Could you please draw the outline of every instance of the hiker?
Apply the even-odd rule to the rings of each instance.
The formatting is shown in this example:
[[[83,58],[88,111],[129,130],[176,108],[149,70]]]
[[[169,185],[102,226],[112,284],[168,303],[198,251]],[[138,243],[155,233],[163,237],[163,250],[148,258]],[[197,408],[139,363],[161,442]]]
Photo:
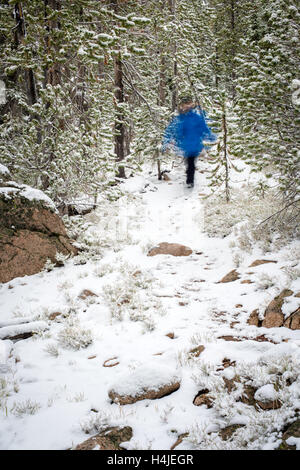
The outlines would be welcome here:
[[[185,97],[180,102],[178,109],[178,114],[171,121],[165,131],[162,147],[162,153],[164,153],[168,145],[173,143],[179,155],[184,156],[186,167],[186,182],[189,188],[194,186],[195,163],[198,157],[204,148],[203,140],[214,142],[216,137],[206,123],[206,116],[201,107],[196,105],[191,97]]]

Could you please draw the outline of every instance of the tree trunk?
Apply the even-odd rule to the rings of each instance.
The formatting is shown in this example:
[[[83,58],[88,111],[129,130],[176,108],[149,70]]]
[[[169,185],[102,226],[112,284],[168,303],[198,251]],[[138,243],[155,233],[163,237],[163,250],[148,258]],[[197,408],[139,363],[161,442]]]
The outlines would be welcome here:
[[[230,202],[229,182],[229,165],[228,158],[227,137],[227,120],[225,104],[224,103],[223,108],[222,123],[224,139],[224,155],[225,175],[225,186],[226,202]]]
[[[115,88],[114,95],[114,99],[116,111],[115,118],[115,134],[114,143],[116,159],[117,162],[122,162],[126,155],[126,141],[125,122],[124,111],[122,106],[124,103],[124,94],[123,71],[123,67],[121,55],[121,51],[119,51],[114,60],[114,82]],[[119,165],[118,170],[117,176],[120,178],[125,178],[125,169],[123,165]],[[119,10],[119,0],[112,0],[111,4],[115,13],[118,14]]]
[[[116,56],[114,66],[115,88],[115,92],[114,94],[116,111],[115,122],[115,151],[117,162],[122,162],[124,159],[126,154],[125,145],[125,132],[124,115],[123,110],[121,106],[124,102],[123,70],[121,57],[120,53]],[[125,168],[121,164],[118,168],[118,177],[125,178]]]
[[[176,38],[173,43],[172,51],[173,69],[172,91],[172,113],[176,110],[178,102],[178,87],[177,83],[178,77],[178,72],[177,51],[177,45]],[[169,7],[172,21],[176,22],[176,0],[169,0]]]

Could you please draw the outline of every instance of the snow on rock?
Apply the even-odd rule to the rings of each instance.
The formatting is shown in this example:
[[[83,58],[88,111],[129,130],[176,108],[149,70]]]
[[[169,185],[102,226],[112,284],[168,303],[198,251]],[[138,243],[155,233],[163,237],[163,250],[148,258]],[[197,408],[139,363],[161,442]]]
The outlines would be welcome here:
[[[177,390],[180,386],[181,379],[179,375],[169,368],[164,366],[154,367],[156,368],[148,367],[135,369],[132,373],[128,372],[122,376],[118,377],[118,381],[112,385],[109,391],[109,396],[113,401],[122,405],[134,403],[139,400],[160,398]]]
[[[16,197],[24,198],[30,201],[36,201],[42,203],[43,206],[54,211],[56,211],[55,205],[53,201],[42,191],[24,184],[18,184],[14,182],[7,182],[5,187],[0,188],[0,196],[2,195],[6,199],[10,199]]]
[[[48,326],[46,322],[42,321],[37,321],[35,322],[31,322],[26,324],[18,325],[12,325],[4,327],[0,329],[0,339],[14,338],[19,336],[22,335],[32,335],[33,333],[45,330]]]
[[[296,450],[300,450],[300,438],[292,437],[291,437],[287,439],[286,442],[289,446],[295,446],[296,448]]]
[[[192,250],[188,247],[177,243],[170,243],[164,242],[159,244],[159,245],[154,247],[149,251],[148,256],[164,255],[181,256],[188,256],[192,254]]]
[[[273,384],[268,384],[259,388],[256,392],[254,396],[255,400],[263,402],[268,402],[277,400],[278,394],[275,389]]]

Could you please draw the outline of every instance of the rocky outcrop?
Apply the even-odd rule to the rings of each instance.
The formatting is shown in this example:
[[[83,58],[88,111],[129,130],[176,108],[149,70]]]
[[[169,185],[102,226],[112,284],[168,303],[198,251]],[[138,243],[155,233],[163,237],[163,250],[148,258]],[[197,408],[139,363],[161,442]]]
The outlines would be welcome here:
[[[300,307],[293,312],[286,318],[282,311],[282,308],[285,298],[293,295],[292,291],[288,289],[284,289],[281,293],[272,300],[267,307],[263,315],[263,319],[260,319],[259,310],[255,309],[250,315],[248,322],[249,325],[253,325],[259,327],[272,328],[285,327],[293,330],[300,329]],[[297,298],[297,294],[293,296]]]
[[[180,244],[163,242],[163,243],[158,244],[160,245],[154,247],[149,251],[148,256],[154,256],[164,254],[162,255],[183,256],[188,256],[192,254],[192,250],[188,247]]]
[[[34,274],[42,270],[48,258],[55,263],[57,253],[68,255],[76,254],[77,250],[71,243],[67,235],[64,224],[56,212],[53,202],[43,192],[27,186],[1,180],[0,186],[0,282],[5,283],[16,277]]]
[[[74,450],[123,450],[120,443],[129,441],[133,435],[132,428],[128,426],[122,428],[118,427],[113,428],[109,428],[103,431],[97,435],[90,438],[77,446]]]

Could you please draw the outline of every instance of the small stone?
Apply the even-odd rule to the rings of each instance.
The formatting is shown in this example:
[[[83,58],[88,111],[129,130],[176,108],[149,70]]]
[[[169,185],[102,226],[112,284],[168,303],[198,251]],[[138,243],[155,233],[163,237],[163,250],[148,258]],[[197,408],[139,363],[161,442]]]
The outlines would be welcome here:
[[[206,405],[208,409],[209,408],[212,408],[213,404],[213,400],[212,399],[209,395],[209,390],[207,389],[203,389],[198,393],[194,399],[193,403],[195,406],[199,406]]]
[[[53,312],[53,313],[49,315],[49,320],[53,321],[54,320],[59,316],[63,314],[60,312]]]
[[[76,446],[75,450],[123,450],[120,443],[129,441],[133,437],[132,427],[127,426],[123,428],[118,427],[108,428],[97,435],[92,437],[80,444]]]
[[[201,353],[205,350],[205,347],[203,345],[199,345],[201,346],[198,346],[194,348],[189,351],[189,355],[192,355],[194,357],[199,357]]]
[[[240,276],[238,272],[235,269],[231,271],[220,280],[219,283],[225,283],[232,282],[240,278]]]
[[[89,297],[99,297],[96,294],[91,291],[87,289],[83,290],[79,296],[80,299],[84,300]]]
[[[255,267],[259,265],[270,263],[277,263],[277,261],[271,260],[266,260],[260,259],[262,260],[256,260],[250,265],[248,266],[251,267]]]
[[[170,338],[170,339],[174,339],[175,338],[175,334],[172,332],[169,333],[164,336],[166,336]]]
[[[225,441],[230,439],[235,432],[236,431],[242,427],[246,426],[242,424],[234,424],[236,425],[231,425],[224,428],[219,431],[219,434],[222,439],[223,440]]]

